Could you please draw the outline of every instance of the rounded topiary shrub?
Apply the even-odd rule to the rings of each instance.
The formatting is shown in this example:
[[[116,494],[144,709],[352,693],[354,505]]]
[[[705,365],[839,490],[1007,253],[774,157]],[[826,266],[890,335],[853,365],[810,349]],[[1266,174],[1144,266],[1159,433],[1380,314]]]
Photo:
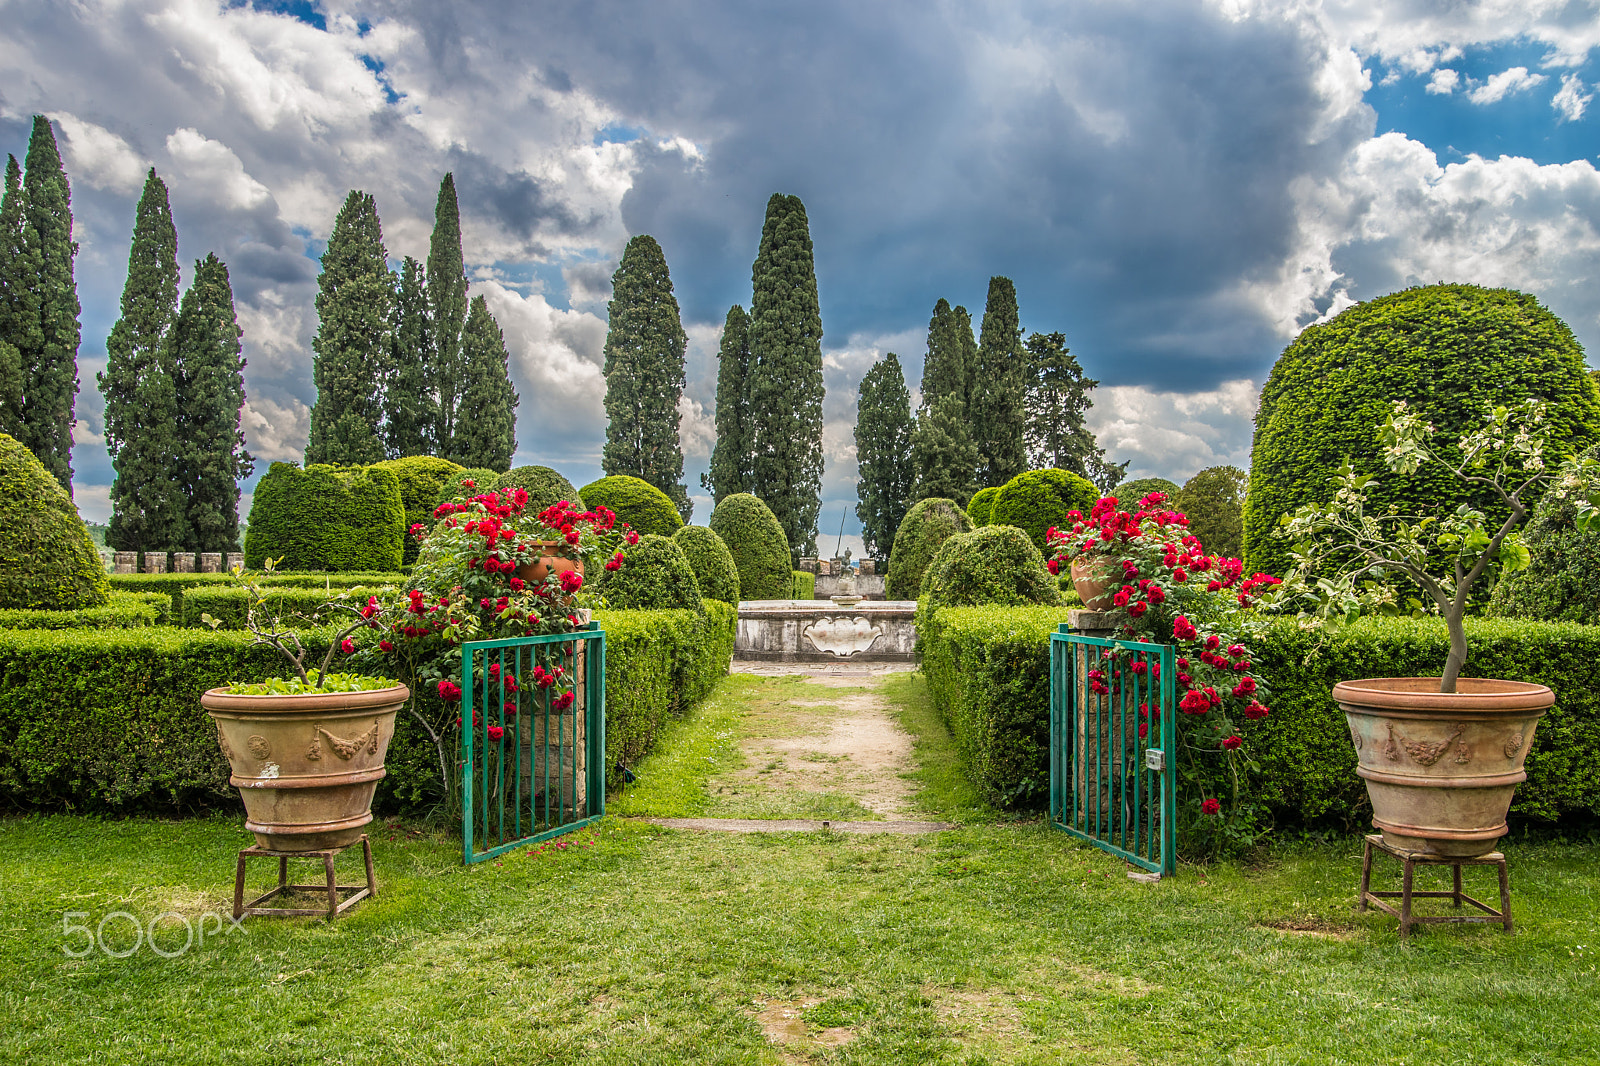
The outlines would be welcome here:
[[[641,479],[625,475],[611,475],[584,486],[579,491],[587,507],[604,506],[617,514],[619,523],[626,523],[641,534],[650,533],[671,537],[683,524],[682,517],[669,497],[658,488]]]
[[[885,597],[890,600],[911,600],[917,598],[925,570],[940,546],[952,535],[972,531],[973,522],[954,500],[934,497],[919,501],[909,511],[896,533],[885,583]]]
[[[501,473],[488,468],[461,468],[443,481],[434,504],[434,510],[440,503],[451,502],[458,498],[467,499],[493,489]],[[473,481],[474,487],[467,488],[460,483],[464,481]]]
[[[246,567],[259,568],[267,558],[279,559],[278,568],[287,571],[338,571],[393,572],[401,566],[406,517],[397,476],[390,470],[374,467],[337,467],[318,463],[303,470],[291,463],[275,462],[255,488],[244,547]]]
[[[1233,466],[1218,466],[1204,469],[1188,480],[1172,498],[1169,507],[1184,513],[1189,521],[1189,531],[1200,539],[1209,554],[1238,559],[1242,551],[1242,512],[1249,474]]]
[[[614,609],[660,610],[671,609],[703,610],[700,588],[687,556],[673,539],[655,534],[645,534],[635,545],[625,548],[626,558],[621,568],[605,576],[603,590],[607,606]]]
[[[1327,322],[1307,327],[1279,358],[1264,385],[1256,417],[1249,486],[1244,505],[1243,540],[1247,570],[1280,573],[1289,566],[1288,543],[1271,535],[1280,518],[1307,503],[1328,501],[1331,491],[1328,479],[1348,460],[1357,472],[1377,477],[1366,508],[1373,514],[1394,505],[1404,514],[1444,514],[1468,502],[1497,525],[1508,513],[1491,492],[1469,490],[1439,463],[1425,463],[1413,476],[1392,476],[1381,458],[1378,428],[1396,400],[1403,400],[1437,429],[1432,444],[1448,458],[1456,456],[1459,437],[1480,427],[1485,407],[1536,398],[1548,401],[1549,444],[1543,459],[1552,467],[1600,438],[1600,394],[1586,370],[1583,352],[1566,325],[1530,295],[1512,290],[1453,284],[1411,288],[1347,308]]]
[[[402,502],[405,509],[405,523],[407,531],[403,544],[403,565],[409,566],[415,562],[419,546],[417,540],[409,534],[411,526],[421,523],[426,529],[432,526],[434,509],[437,505],[441,489],[448,484],[453,484],[463,467],[446,459],[428,456],[414,456],[375,463],[371,467],[391,471],[398,480]]]
[[[1490,616],[1580,623],[1587,625],[1600,625],[1600,527],[1585,532],[1577,529],[1575,503],[1558,499],[1554,493],[1546,493],[1522,532],[1531,559],[1528,569],[1502,577],[1493,590],[1488,609]],[[1592,447],[1585,454],[1600,459],[1600,447]]]
[[[968,515],[972,520],[975,527],[982,527],[990,524],[994,501],[1000,491],[1000,486],[991,486],[979,490],[968,503],[966,509]]]
[[[793,586],[790,547],[782,528],[771,510],[756,495],[737,494],[724,497],[714,510],[709,523],[710,527],[726,544],[733,558],[738,575],[741,598],[745,600],[789,599]]]
[[[948,537],[925,570],[919,597],[925,607],[994,605],[1005,606],[1039,605],[1058,606],[1064,603],[1057,579],[1048,572],[1041,552],[1021,529],[1007,525],[993,525]]]
[[[103,563],[70,496],[29,449],[8,435],[0,434],[0,512],[7,516],[0,524],[0,609],[27,609],[73,611],[107,605],[110,591]]]
[[[738,571],[733,556],[725,542],[710,528],[687,524],[675,533],[672,538],[683,551],[694,573],[703,598],[717,600],[737,608],[740,598],[740,584]]]
[[[1041,551],[1045,549],[1047,532],[1050,527],[1063,525],[1069,511],[1076,510],[1086,514],[1091,511],[1099,495],[1093,484],[1083,477],[1066,470],[1052,468],[1021,473],[1007,482],[996,496],[989,520],[992,525],[1009,525],[1021,528]]]
[[[514,468],[499,476],[493,487],[501,491],[522,487],[529,495],[526,513],[535,514],[563,500],[573,504],[582,510],[586,507],[577,490],[563,475],[549,467],[531,465]]]
[[[1168,479],[1152,477],[1135,479],[1121,483],[1111,492],[1104,495],[1115,497],[1119,502],[1119,507],[1130,512],[1136,509],[1138,501],[1154,491],[1159,491],[1167,495],[1170,501],[1180,490],[1180,486]]]

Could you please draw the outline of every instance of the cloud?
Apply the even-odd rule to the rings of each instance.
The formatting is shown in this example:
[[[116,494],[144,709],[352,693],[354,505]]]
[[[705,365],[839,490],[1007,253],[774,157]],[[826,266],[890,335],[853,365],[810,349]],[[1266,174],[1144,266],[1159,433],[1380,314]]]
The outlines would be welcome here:
[[[1460,75],[1454,69],[1442,68],[1433,72],[1425,88],[1425,93],[1437,95],[1450,95],[1455,91],[1460,82]]]
[[[103,433],[95,431],[88,420],[80,418],[74,421],[72,429],[72,441],[74,445],[98,445],[103,447],[106,443],[106,439]]]
[[[1259,385],[1250,379],[1225,382],[1217,389],[1186,393],[1154,390],[1145,385],[1096,388],[1086,423],[1113,462],[1131,461],[1128,477],[1163,477],[1181,484],[1201,469],[1230,464],[1248,470],[1255,412],[1259,396]]]
[[[148,163],[120,137],[106,129],[67,112],[54,112],[48,116],[57,126],[61,135],[59,142],[64,164],[71,176],[93,187],[127,195],[137,195],[144,183]]]
[[[1470,90],[1467,94],[1469,100],[1476,105],[1486,105],[1496,103],[1509,95],[1530,90],[1547,80],[1544,75],[1530,74],[1526,67],[1517,66],[1490,76],[1484,84]]]
[[[1440,50],[1439,62],[1449,62],[1465,48],[1520,41],[1546,45],[1545,65],[1578,66],[1600,42],[1600,4],[1592,0],[1481,0],[1472,4],[1440,3],[1435,0],[1328,0],[1319,6],[1319,18],[1331,36],[1351,44],[1361,54],[1397,63],[1424,50]]]
[[[1561,80],[1561,87],[1550,102],[1562,121],[1575,122],[1582,118],[1588,105],[1593,98],[1593,93],[1583,93],[1584,83],[1576,74],[1563,74]]]

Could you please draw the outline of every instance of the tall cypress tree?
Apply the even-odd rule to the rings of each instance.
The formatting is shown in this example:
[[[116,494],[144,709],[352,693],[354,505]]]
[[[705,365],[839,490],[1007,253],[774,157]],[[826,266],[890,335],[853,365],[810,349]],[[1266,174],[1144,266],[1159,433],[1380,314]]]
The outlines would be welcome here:
[[[820,341],[823,335],[809,228],[804,206],[798,197],[775,194],[769,199],[758,255],[754,263],[750,337],[752,367],[751,408],[754,433],[752,491],[768,505],[783,528],[793,551],[814,555],[824,461],[822,443],[824,385]]]
[[[1034,333],[1028,337],[1025,346],[1028,361],[1025,400],[1026,421],[1025,434],[1029,460],[1035,468],[1060,468],[1087,477],[1089,458],[1102,454],[1093,436],[1085,426],[1085,415],[1092,405],[1089,392],[1099,384],[1097,380],[1087,378],[1082,367],[1067,347],[1064,334],[1057,332],[1048,334]]]
[[[180,405],[178,411],[178,478],[186,495],[185,550],[193,552],[228,552],[239,548],[238,480],[253,472],[254,460],[245,449],[240,417],[245,398],[240,337],[228,269],[213,253],[196,263],[192,282],[183,297],[167,343]]]
[[[608,419],[607,436],[602,458],[603,471],[608,475],[630,475],[651,483],[673,500],[686,523],[693,509],[682,479],[683,460],[679,437],[680,415],[679,404],[685,380],[684,361],[687,340],[664,254],[653,236],[638,235],[629,240],[613,279],[603,370],[606,378],[605,407]]]
[[[27,440],[23,401],[24,369],[21,345],[26,343],[27,325],[31,321],[33,330],[38,330],[37,308],[34,304],[31,264],[24,235],[24,200],[21,168],[14,156],[8,155],[3,192],[0,196],[0,431],[21,441]]]
[[[968,435],[966,426],[960,415],[957,397],[945,395],[934,407],[921,407],[911,441],[913,475],[912,502],[929,498],[947,498],[955,501],[964,507],[978,488],[974,475],[979,451]]]
[[[391,309],[395,295],[373,196],[351,190],[338,216],[322,258],[315,304],[320,321],[313,342],[313,374],[318,396],[312,407],[306,463],[365,464],[383,460],[385,452],[379,426],[382,410],[382,384],[391,346]]]
[[[448,455],[457,450],[453,443],[464,393],[469,386],[467,362],[463,350],[463,334],[468,314],[467,282],[462,246],[458,203],[452,174],[447,173],[441,181],[426,267],[426,292],[433,353],[429,365],[429,390],[437,400],[432,442],[438,455]]]
[[[720,343],[715,418],[716,440],[711,456],[709,473],[701,476],[701,486],[711,492],[715,503],[726,497],[752,491],[753,434],[749,393],[751,362],[749,334],[750,320],[744,309],[736,304],[728,311]]]
[[[488,309],[483,295],[472,299],[462,340],[462,349],[466,362],[466,386],[459,404],[452,452],[447,457],[465,467],[482,467],[502,472],[509,470],[516,443],[514,410],[520,402],[510,379],[508,354],[501,331]]]
[[[862,524],[864,545],[872,558],[887,559],[896,532],[910,505],[914,471],[911,458],[912,421],[909,394],[897,355],[891,352],[873,366],[862,379],[858,393],[858,416],[854,433],[859,471],[857,515]]]
[[[921,393],[924,404],[935,406],[944,396],[956,396],[964,419],[966,412],[969,369],[966,361],[971,338],[970,317],[964,324],[944,298],[937,301],[928,329],[927,350],[921,382]],[[966,344],[962,337],[962,330],[966,332]]]
[[[955,305],[952,314],[952,323],[948,326],[961,352],[961,362],[963,369],[963,409],[966,427],[969,437],[973,435],[972,416],[974,381],[978,365],[978,343],[973,329],[971,314],[964,305]]]
[[[107,539],[113,549],[135,551],[163,551],[182,547],[185,542],[186,504],[178,467],[179,438],[177,392],[171,353],[166,342],[177,309],[178,281],[175,231],[165,185],[151,167],[138,205],[120,314],[107,341],[107,369],[96,378],[105,399],[105,435],[116,475],[110,492],[112,511]]]
[[[438,405],[431,392],[429,378],[432,355],[432,341],[422,264],[407,256],[402,266],[391,326],[392,349],[389,363],[393,374],[385,394],[385,427],[388,456],[392,458],[435,454],[433,436],[438,421]]]
[[[1008,277],[991,277],[967,413],[979,455],[977,476],[980,487],[999,486],[1028,468],[1024,443],[1026,366],[1022,345],[1015,285]]]
[[[23,229],[32,270],[39,329],[28,331],[28,344],[19,346],[23,371],[25,443],[70,493],[72,472],[70,461],[75,398],[78,390],[77,355],[80,341],[79,304],[73,271],[77,246],[72,237],[69,182],[61,162],[50,122],[43,115],[35,115],[25,163]]]

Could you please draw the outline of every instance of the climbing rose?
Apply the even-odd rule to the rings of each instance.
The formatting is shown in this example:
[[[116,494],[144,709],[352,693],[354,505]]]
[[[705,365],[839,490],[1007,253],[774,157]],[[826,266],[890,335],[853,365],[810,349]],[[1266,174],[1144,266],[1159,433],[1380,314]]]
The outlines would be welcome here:
[[[452,702],[460,699],[462,694],[461,687],[447,680],[441,680],[438,684],[438,692],[439,698],[447,702]]]
[[[561,571],[559,580],[562,590],[568,594],[575,593],[581,589],[584,583],[583,576],[576,569]]]
[[[346,638],[340,642],[340,649],[343,654],[352,654],[355,650],[355,645],[352,639]]]
[[[1237,735],[1231,735],[1222,741],[1222,747],[1226,750],[1232,751],[1238,749],[1242,744],[1242,738]]]
[[[1184,615],[1179,615],[1174,619],[1173,634],[1174,638],[1180,641],[1187,641],[1195,639],[1198,635],[1198,631]]]
[[[1218,799],[1212,798],[1206,798],[1202,804],[1202,812],[1207,815],[1218,815],[1221,810],[1221,805]]]
[[[505,730],[499,726],[488,726],[487,731],[488,739],[492,741],[498,741],[503,737]]]
[[[639,541],[640,537],[637,531],[629,530],[625,537],[626,543],[630,546],[635,546]]]
[[[379,641],[379,648],[386,653],[392,651],[394,646],[391,641],[384,639]]]
[[[574,693],[570,692],[565,692],[555,698],[552,702],[553,708],[559,711],[563,711],[572,706],[575,699]]]

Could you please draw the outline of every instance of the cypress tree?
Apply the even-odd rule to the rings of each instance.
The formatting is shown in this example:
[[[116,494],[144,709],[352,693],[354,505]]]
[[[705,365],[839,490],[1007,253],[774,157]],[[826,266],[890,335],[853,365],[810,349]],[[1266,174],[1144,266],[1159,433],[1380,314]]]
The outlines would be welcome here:
[[[38,331],[28,328],[28,343],[18,345],[23,373],[25,444],[71,494],[71,453],[75,398],[79,387],[76,362],[80,339],[79,304],[73,272],[77,246],[72,237],[69,182],[61,162],[50,121],[41,115],[35,115],[25,163],[23,219],[34,293],[29,303],[37,307]]]
[[[388,456],[394,458],[435,454],[432,436],[437,424],[438,410],[428,380],[433,350],[422,264],[407,256],[402,265],[391,327],[391,354],[389,362],[393,374],[385,394],[385,426]]]
[[[957,396],[964,419],[966,414],[969,368],[967,364],[968,347],[972,346],[970,320],[963,307],[960,316],[942,297],[936,304],[928,329],[927,350],[921,384],[922,401],[931,407],[945,396]]]
[[[701,476],[701,486],[711,492],[715,503],[728,496],[752,492],[753,434],[749,391],[751,363],[749,334],[750,318],[743,308],[736,304],[728,311],[720,343],[715,418],[716,440],[711,456],[709,473]]]
[[[351,190],[338,216],[322,258],[315,304],[320,321],[313,342],[313,375],[318,395],[310,414],[310,435],[305,463],[368,464],[384,459],[384,446],[379,431],[384,373],[391,346],[391,309],[395,295],[373,196]]]
[[[34,331],[38,328],[36,307],[29,313],[35,297],[31,282],[30,261],[24,235],[24,200],[21,168],[14,156],[8,155],[3,191],[0,195],[0,432],[22,441],[27,439],[23,402],[24,370],[21,345],[26,343],[27,324],[31,322]]]
[[[110,492],[112,512],[106,541],[117,550],[165,551],[185,544],[185,500],[178,467],[179,438],[177,393],[167,336],[177,309],[178,274],[175,233],[165,185],[151,167],[138,205],[120,314],[107,341],[107,368],[97,379],[105,400],[105,435],[116,475]]]
[[[468,314],[467,282],[462,247],[458,203],[452,174],[447,173],[441,181],[426,267],[426,291],[432,346],[428,387],[437,401],[432,441],[438,455],[445,456],[457,450],[453,443],[464,393],[469,387],[467,361],[463,351],[463,334]]]
[[[682,478],[683,459],[679,438],[680,415],[679,404],[685,380],[684,361],[687,340],[665,257],[657,241],[648,235],[638,235],[629,240],[614,277],[603,368],[606,380],[605,407],[609,423],[601,464],[606,475],[631,475],[654,485],[671,499],[686,523],[693,510]]]
[[[1026,365],[1021,340],[1018,305],[1014,285],[1010,278],[995,276],[990,281],[967,413],[979,455],[977,476],[981,487],[1000,486],[1028,468],[1024,442]]]
[[[239,550],[238,480],[253,472],[253,459],[245,449],[240,417],[245,399],[240,339],[228,267],[212,253],[196,263],[192,283],[184,295],[168,341],[176,388],[181,401],[178,411],[179,480],[187,497],[184,550],[194,552],[225,552]]]
[[[858,393],[858,417],[854,433],[859,468],[857,515],[862,524],[864,545],[871,558],[886,559],[893,545],[894,536],[910,505],[914,471],[911,459],[912,420],[909,394],[897,355],[891,351],[864,375]]]
[[[963,391],[965,423],[970,438],[973,434],[972,411],[975,376],[978,364],[978,343],[973,330],[971,314],[965,306],[957,305],[953,310],[954,325],[950,327],[962,354],[961,360],[964,372]]]
[[[783,528],[792,550],[814,555],[824,459],[822,441],[824,387],[820,341],[823,335],[809,228],[804,206],[798,197],[775,194],[769,199],[758,255],[754,263],[750,339],[752,367],[750,395],[754,433],[752,491],[768,505]]]
[[[459,404],[451,460],[467,468],[488,468],[503,473],[510,469],[515,446],[515,409],[520,402],[510,379],[508,354],[501,331],[487,307],[485,297],[479,296],[471,301],[461,347],[466,363],[466,385]]]
[[[974,475],[978,460],[978,449],[968,435],[965,424],[960,417],[958,401],[955,396],[945,396],[932,408],[925,406],[920,410],[911,440],[911,450],[913,474],[912,502],[930,498],[953,499],[964,508],[978,488]]]

